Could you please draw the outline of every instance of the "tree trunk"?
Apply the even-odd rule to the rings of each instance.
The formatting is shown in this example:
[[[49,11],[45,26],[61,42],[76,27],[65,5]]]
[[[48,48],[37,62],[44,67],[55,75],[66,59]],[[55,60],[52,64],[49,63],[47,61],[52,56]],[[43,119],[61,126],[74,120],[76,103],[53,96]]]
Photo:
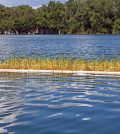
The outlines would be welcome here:
[[[59,29],[59,35],[61,35],[61,31]]]

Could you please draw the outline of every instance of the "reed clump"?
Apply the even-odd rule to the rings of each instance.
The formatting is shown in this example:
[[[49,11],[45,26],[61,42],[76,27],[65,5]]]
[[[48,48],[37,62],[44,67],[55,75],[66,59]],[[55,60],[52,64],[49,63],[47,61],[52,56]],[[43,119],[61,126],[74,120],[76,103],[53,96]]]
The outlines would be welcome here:
[[[0,69],[25,69],[42,70],[74,70],[91,71],[120,71],[120,59],[116,60],[94,60],[88,61],[90,60],[74,59],[69,59],[61,58],[55,59],[45,58],[47,59],[41,58],[13,58],[15,59],[11,59],[4,61],[0,62]]]

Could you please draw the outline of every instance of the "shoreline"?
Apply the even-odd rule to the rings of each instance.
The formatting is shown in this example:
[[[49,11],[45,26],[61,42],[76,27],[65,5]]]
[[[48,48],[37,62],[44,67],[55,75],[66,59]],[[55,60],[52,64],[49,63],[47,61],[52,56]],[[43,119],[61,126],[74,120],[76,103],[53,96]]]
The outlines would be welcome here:
[[[50,74],[48,73],[53,74],[74,74],[82,76],[83,75],[92,75],[107,76],[120,76],[120,72],[115,72],[101,71],[79,71],[65,70],[39,70],[25,69],[0,69],[0,73],[43,73]]]
[[[0,34],[0,35],[7,36],[20,36],[18,35],[24,36],[28,36],[26,35],[30,36],[34,36],[32,35],[37,36],[38,36],[42,35],[40,36],[45,35],[46,36],[47,35],[51,36],[56,35],[57,36],[70,35],[71,36],[72,35],[76,36],[74,35],[114,35],[112,36],[116,35],[120,35],[120,34],[114,34],[104,33],[106,34],[102,33],[98,33],[94,34],[96,33],[89,34],[85,33],[81,33],[79,34]]]

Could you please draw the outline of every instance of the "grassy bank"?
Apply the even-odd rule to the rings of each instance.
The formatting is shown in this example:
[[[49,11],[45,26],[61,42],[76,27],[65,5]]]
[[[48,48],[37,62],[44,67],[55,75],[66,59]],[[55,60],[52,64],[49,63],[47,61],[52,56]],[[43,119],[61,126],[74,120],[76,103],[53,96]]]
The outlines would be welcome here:
[[[120,70],[120,59],[118,60],[114,60],[108,61],[104,60],[98,61],[96,60],[90,61],[78,59],[47,59],[31,58],[15,58],[17,59],[12,59],[0,62],[0,69],[26,69],[43,70],[74,70],[91,71],[114,71],[119,72]]]

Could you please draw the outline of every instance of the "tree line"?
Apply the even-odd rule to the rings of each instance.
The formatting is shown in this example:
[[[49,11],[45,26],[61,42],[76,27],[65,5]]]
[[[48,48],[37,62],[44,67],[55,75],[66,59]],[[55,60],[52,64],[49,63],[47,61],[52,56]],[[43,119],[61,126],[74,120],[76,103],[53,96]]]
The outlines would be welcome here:
[[[25,5],[18,6],[14,7],[5,7],[4,5],[0,5],[0,34],[120,34],[120,0],[68,0],[68,1],[64,3],[52,1],[49,2],[48,5],[42,5],[40,8],[34,9],[32,7]]]

